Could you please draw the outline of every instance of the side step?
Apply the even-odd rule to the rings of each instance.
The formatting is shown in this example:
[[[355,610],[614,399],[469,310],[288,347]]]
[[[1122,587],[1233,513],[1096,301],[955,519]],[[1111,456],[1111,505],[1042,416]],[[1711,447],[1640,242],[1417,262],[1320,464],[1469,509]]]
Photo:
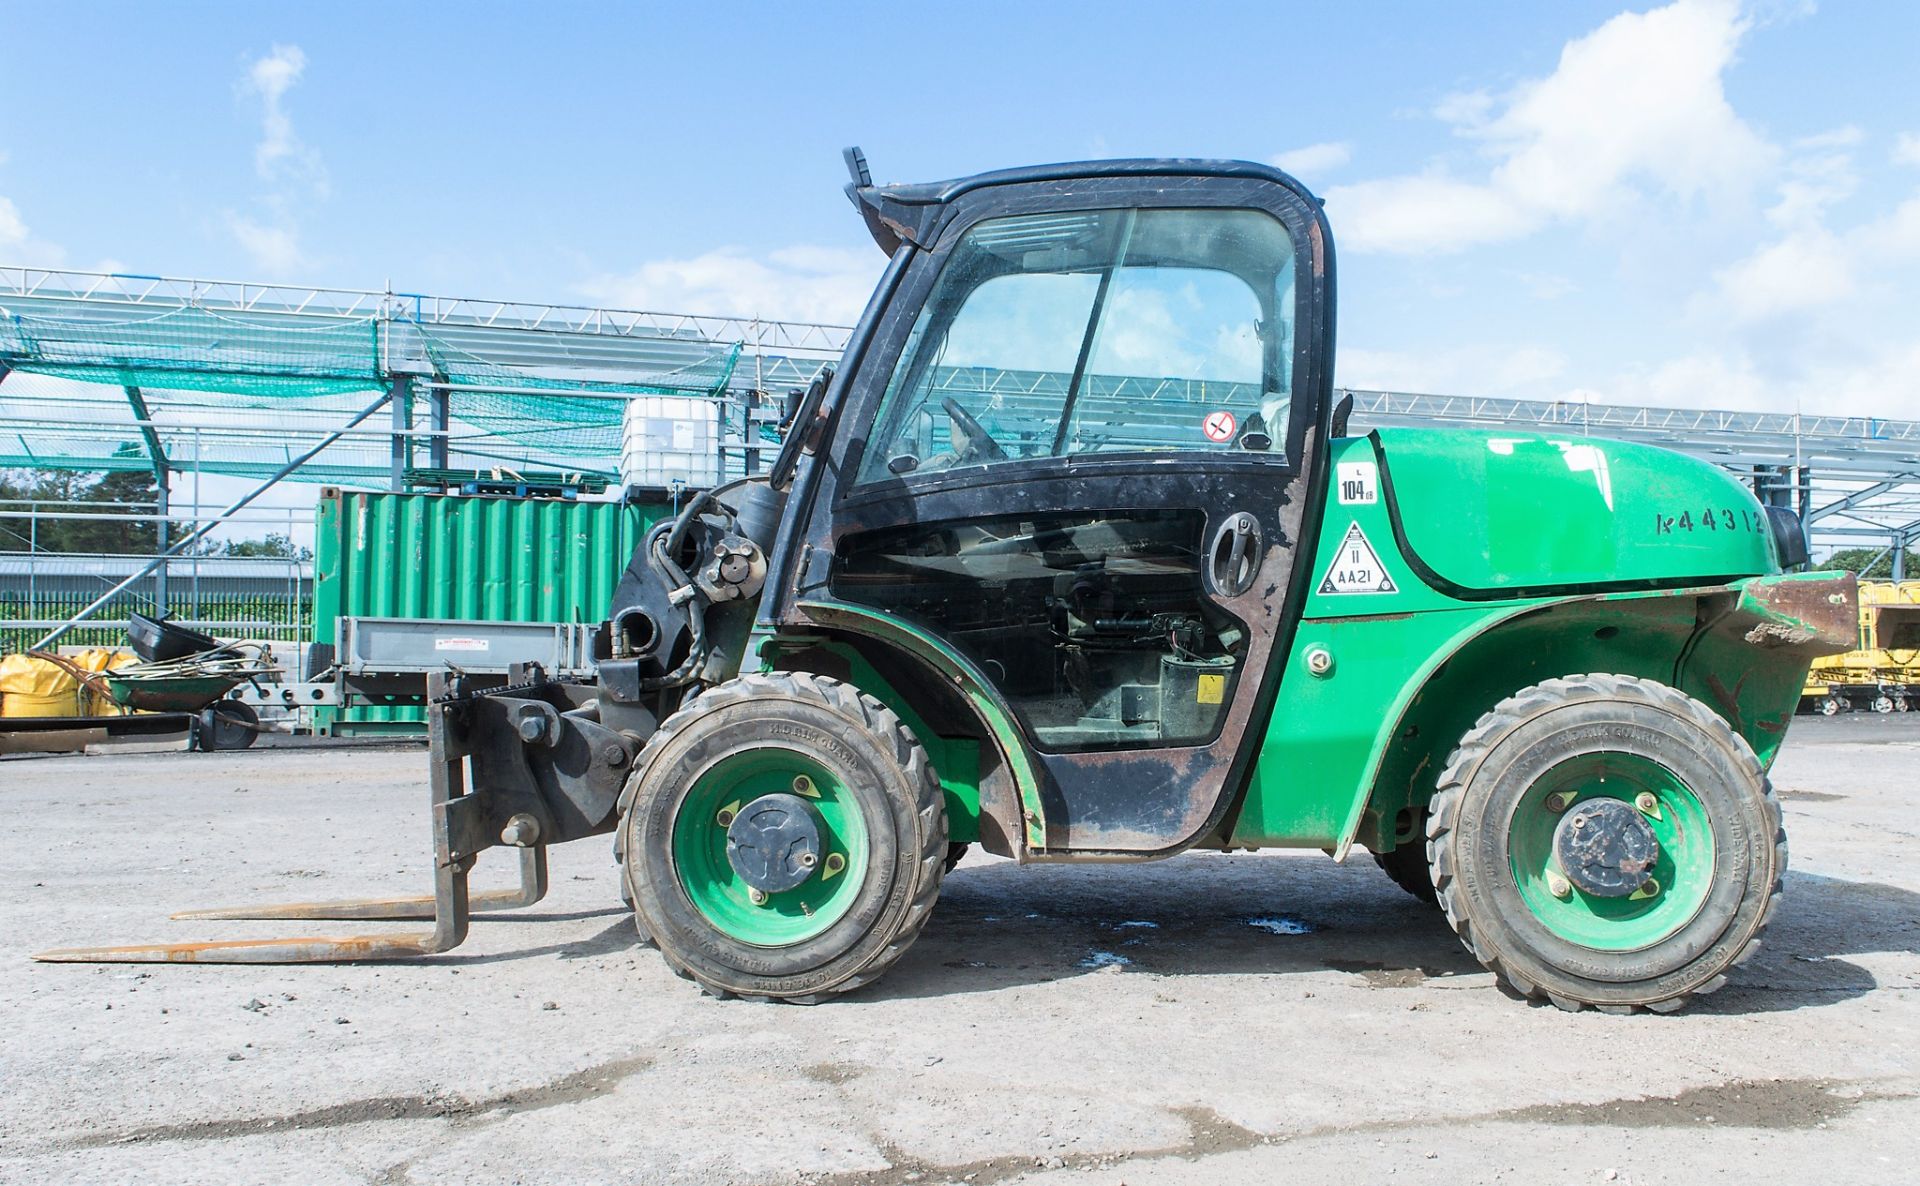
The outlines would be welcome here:
[[[521,908],[542,900],[549,886],[545,845],[520,848],[520,886],[470,897],[467,880],[477,852],[492,840],[475,835],[464,773],[467,745],[449,729],[447,713],[435,709],[429,712],[430,776],[435,859],[434,894],[430,897],[405,897],[275,905],[183,912],[172,917],[181,919],[340,920],[432,920],[433,930],[422,933],[394,933],[344,937],[274,938],[51,949],[31,957],[42,962],[275,964],[403,959],[443,953],[466,939],[473,909]],[[445,694],[445,675],[429,676],[429,704]]]

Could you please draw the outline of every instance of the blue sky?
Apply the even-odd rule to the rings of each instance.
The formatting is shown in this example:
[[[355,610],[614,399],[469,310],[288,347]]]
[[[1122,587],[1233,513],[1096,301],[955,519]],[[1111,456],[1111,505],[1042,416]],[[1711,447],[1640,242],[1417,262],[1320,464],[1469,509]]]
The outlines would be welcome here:
[[[9,65],[0,75],[0,261],[500,297],[843,321],[854,315],[882,260],[841,196],[840,146],[862,143],[882,180],[924,180],[1053,159],[1196,154],[1281,161],[1326,198],[1342,262],[1339,381],[1407,390],[1920,416],[1920,4],[1685,1],[1659,8],[1566,0],[1549,4],[999,4],[919,9],[894,5],[0,5]]]

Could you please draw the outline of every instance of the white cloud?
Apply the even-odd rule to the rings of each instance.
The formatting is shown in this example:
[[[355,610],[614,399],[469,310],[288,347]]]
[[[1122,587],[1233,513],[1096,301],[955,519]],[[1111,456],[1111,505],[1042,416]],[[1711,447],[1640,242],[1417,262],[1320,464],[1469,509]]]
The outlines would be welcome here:
[[[1920,197],[1908,199],[1884,217],[1837,231],[1829,224],[1833,208],[1854,195],[1861,185],[1848,148],[1862,142],[1855,128],[1794,142],[1807,151],[1789,158],[1778,186],[1778,201],[1765,212],[1767,220],[1783,232],[1740,260],[1716,272],[1712,289],[1692,301],[1694,313],[1726,314],[1741,322],[1760,322],[1837,305],[1858,293],[1867,279],[1920,254]]]
[[[65,261],[65,252],[58,246],[39,239],[33,235],[13,202],[8,198],[0,197],[0,263],[36,266],[63,266]]]
[[[627,308],[681,311],[848,325],[857,319],[886,261],[877,250],[857,250],[801,245],[756,256],[739,247],[722,247],[690,258],[650,261],[627,273],[595,277],[582,285],[581,292],[595,300]]]
[[[1743,260],[1714,274],[1718,297],[1735,316],[1746,321],[1757,321],[1825,306],[1846,297],[1854,291],[1853,271],[1846,247],[1840,239],[1822,227],[1813,226],[1766,245]]]
[[[1348,163],[1352,155],[1351,146],[1344,142],[1329,142],[1315,144],[1283,152],[1271,158],[1271,164],[1288,173],[1298,175],[1314,175],[1336,170]]]
[[[1340,347],[1337,358],[1336,381],[1340,386],[1371,390],[1526,397],[1539,394],[1544,385],[1564,375],[1568,361],[1559,351],[1539,346],[1490,344],[1417,352]]]
[[[1681,200],[1742,194],[1759,178],[1776,153],[1736,115],[1726,98],[1721,78],[1749,25],[1734,0],[1681,0],[1652,12],[1623,14],[1564,46],[1556,70],[1496,98],[1481,92],[1451,96],[1433,112],[1463,137],[1478,143],[1492,164],[1483,177],[1459,177],[1445,167],[1333,188],[1327,194],[1330,213],[1340,220],[1343,246],[1360,251],[1435,253],[1522,237],[1552,222],[1586,219],[1618,205],[1626,192],[1650,192]]]
[[[1801,145],[1814,148],[1814,152],[1790,158],[1778,189],[1779,199],[1766,213],[1767,220],[1783,228],[1801,227],[1821,219],[1831,207],[1853,195],[1859,189],[1859,177],[1854,171],[1852,154],[1844,151],[1819,151],[1831,146],[1801,141]]]
[[[1578,291],[1579,287],[1570,277],[1555,273],[1523,272],[1516,273],[1515,277],[1537,301],[1554,300]]]
[[[1337,240],[1343,249],[1408,254],[1437,254],[1526,235],[1541,225],[1539,215],[1495,188],[1431,173],[1332,187],[1326,195],[1330,215],[1335,219]]]
[[[1859,127],[1852,125],[1845,125],[1823,132],[1799,138],[1792,142],[1792,147],[1798,150],[1812,150],[1856,147],[1865,140],[1865,133]]]
[[[1920,257],[1920,195],[1906,200],[1885,217],[1861,226],[1850,235],[1860,253],[1883,263],[1898,263]]]
[[[289,177],[323,184],[323,171],[317,151],[303,143],[297,134],[285,105],[286,94],[300,81],[306,66],[306,56],[299,46],[275,44],[267,55],[252,61],[241,81],[242,91],[258,99],[261,105],[261,137],[255,148],[255,170],[263,180],[274,181]]]
[[[1915,166],[1920,166],[1920,133],[1900,133],[1897,138],[1891,156],[1894,163]]]
[[[237,85],[241,97],[259,103],[260,137],[254,148],[255,173],[270,188],[261,200],[262,216],[227,212],[224,223],[255,266],[279,278],[307,262],[301,247],[297,207],[327,198],[330,189],[320,153],[299,138],[286,104],[288,93],[300,82],[308,61],[300,46],[275,44],[267,54],[250,62]]]
[[[1742,410],[1761,409],[1777,402],[1767,383],[1751,359],[1742,354],[1729,355],[1706,350],[1629,371],[1596,390],[1584,393],[1596,397],[1596,401],[1674,407]]]
[[[1625,372],[1587,394],[1608,402],[1673,407],[1785,411],[1802,410],[1808,413],[1911,418],[1920,395],[1920,339],[1890,344],[1864,352],[1852,348],[1803,358],[1796,367],[1762,366],[1743,350],[1705,350]]]
[[[306,260],[299,246],[297,231],[290,225],[266,225],[241,215],[229,213],[227,217],[228,228],[255,266],[275,277],[285,276],[299,267]]]

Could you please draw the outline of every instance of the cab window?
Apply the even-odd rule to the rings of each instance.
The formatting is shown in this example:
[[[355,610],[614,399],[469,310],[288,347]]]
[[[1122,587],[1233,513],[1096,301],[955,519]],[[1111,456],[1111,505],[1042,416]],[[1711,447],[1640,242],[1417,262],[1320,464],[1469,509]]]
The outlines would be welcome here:
[[[1198,450],[1283,455],[1291,400],[1295,279],[1293,243],[1283,225],[1269,214],[1250,210],[1114,210],[998,218],[977,223],[959,240],[918,317],[881,402],[860,472],[862,482],[966,466],[1072,454]]]

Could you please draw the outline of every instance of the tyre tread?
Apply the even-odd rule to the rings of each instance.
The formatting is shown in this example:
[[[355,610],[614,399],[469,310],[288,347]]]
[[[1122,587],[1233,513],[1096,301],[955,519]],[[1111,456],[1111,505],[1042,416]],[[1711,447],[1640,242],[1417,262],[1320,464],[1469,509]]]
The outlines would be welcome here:
[[[1749,940],[1722,971],[1694,988],[1659,1001],[1602,1008],[1606,1012],[1675,1012],[1693,998],[1710,994],[1728,983],[1728,972],[1747,963],[1761,947],[1762,936],[1773,917],[1783,893],[1788,854],[1782,806],[1767,774],[1749,745],[1712,709],[1677,689],[1633,676],[1593,673],[1546,680],[1515,693],[1481,716],[1452,752],[1438,780],[1427,823],[1427,852],[1436,895],[1450,925],[1474,957],[1521,996],[1530,1000],[1548,999],[1559,1008],[1576,1011],[1592,1003],[1551,995],[1519,974],[1507,959],[1478,933],[1465,911],[1455,873],[1453,821],[1469,782],[1503,737],[1542,710],[1582,701],[1627,700],[1658,707],[1721,738],[1761,789],[1773,833],[1775,874],[1761,918]]]
[[[696,719],[721,708],[765,698],[780,698],[821,707],[861,729],[890,749],[893,761],[904,772],[915,796],[911,808],[918,818],[922,842],[913,897],[902,914],[892,937],[853,973],[832,984],[803,993],[771,998],[809,1005],[869,985],[899,961],[918,936],[931,915],[946,869],[948,834],[944,794],[926,751],[905,723],[878,699],[841,680],[808,672],[776,671],[741,676],[710,688],[663,721],[637,757],[627,789],[620,802],[620,834],[624,837],[636,789],[670,741]],[[646,943],[658,947],[676,974],[696,981],[706,993],[722,999],[743,994],[700,975],[651,936],[636,912],[636,922]],[[623,860],[622,877],[631,877]]]

